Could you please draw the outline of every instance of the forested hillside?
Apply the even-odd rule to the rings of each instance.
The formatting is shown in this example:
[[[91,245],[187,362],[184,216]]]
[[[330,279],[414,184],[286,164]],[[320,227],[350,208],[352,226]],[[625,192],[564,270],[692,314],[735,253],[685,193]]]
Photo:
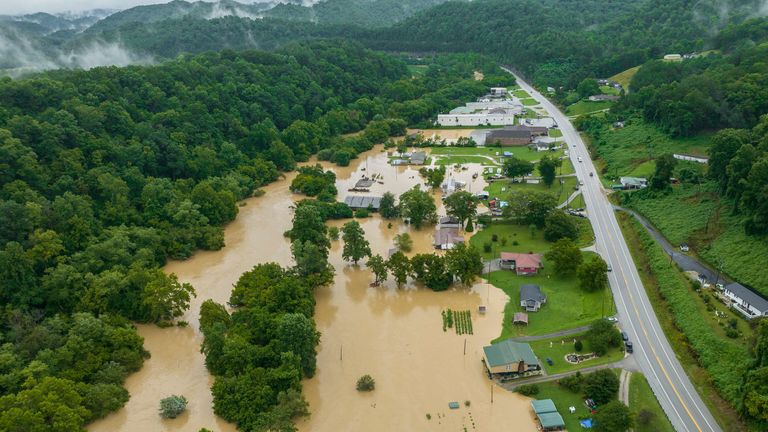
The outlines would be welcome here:
[[[5,307],[0,323],[1,365],[0,429],[11,430],[21,422],[36,430],[70,431],[121,406],[129,397],[120,385],[127,374],[140,368],[145,354],[142,343],[129,321],[171,323],[187,309],[194,288],[159,270],[168,257],[187,258],[197,249],[216,249],[223,246],[222,226],[237,215],[237,202],[322,148],[326,157],[342,165],[390,135],[403,134],[406,122],[421,122],[447,106],[476,97],[501,78],[495,64],[475,55],[438,59],[421,78],[412,79],[401,61],[347,43],[318,42],[307,45],[291,45],[276,53],[227,51],[187,56],[152,67],[98,68],[87,71],[59,71],[24,80],[0,80],[0,277],[0,301]],[[299,383],[293,359],[264,365],[280,369],[264,390],[263,408],[278,403],[278,393]],[[473,81],[472,70],[484,70],[491,81]],[[282,358],[279,346],[270,344],[270,360]],[[363,130],[355,138],[345,139],[338,135]]]

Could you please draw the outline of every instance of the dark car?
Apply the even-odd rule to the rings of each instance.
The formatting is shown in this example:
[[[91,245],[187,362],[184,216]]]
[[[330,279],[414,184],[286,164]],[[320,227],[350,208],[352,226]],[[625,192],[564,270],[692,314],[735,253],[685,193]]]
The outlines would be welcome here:
[[[626,352],[628,353],[632,353],[633,351],[633,345],[631,341],[627,341],[625,342]]]
[[[552,366],[553,364],[553,360],[550,358],[546,358],[546,363],[547,361],[548,365]]]
[[[622,338],[624,341],[628,341],[629,339],[629,338],[627,333],[622,331],[621,334]]]

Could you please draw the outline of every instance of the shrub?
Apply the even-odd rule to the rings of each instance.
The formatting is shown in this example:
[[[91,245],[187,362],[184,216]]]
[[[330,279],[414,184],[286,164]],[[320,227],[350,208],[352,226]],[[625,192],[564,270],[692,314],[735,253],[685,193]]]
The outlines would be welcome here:
[[[492,242],[497,242],[498,240],[498,235],[496,234],[492,234],[492,239],[491,237]]]
[[[515,390],[518,393],[525,396],[533,396],[539,393],[539,389],[538,385],[534,384],[528,384],[526,385],[522,385],[517,387]]]
[[[184,412],[188,403],[187,399],[183,396],[173,395],[160,400],[160,413],[161,417],[166,418],[172,419],[177,417],[183,412]]]
[[[577,352],[581,352],[583,348],[583,344],[581,340],[576,340],[576,342],[574,344],[574,350]]]
[[[370,216],[370,214],[368,210],[366,209],[361,209],[363,208],[359,209],[355,212],[355,217],[358,218],[366,218]]]
[[[512,245],[517,246],[519,245],[519,242],[517,240],[513,240]]]
[[[563,378],[559,380],[559,385],[560,385],[574,393],[580,393],[584,382],[584,377],[579,371],[576,374],[569,376]]]
[[[492,221],[491,216],[487,215],[477,216],[477,223],[483,225],[487,227],[487,226],[491,225]]]
[[[489,253],[492,251],[492,245],[490,242],[486,242],[483,244],[483,248],[484,252]]]
[[[598,405],[602,405],[616,398],[620,385],[619,378],[610,370],[604,369],[591,373],[585,377],[585,392],[587,396],[595,401]]]
[[[508,240],[507,237],[502,237],[501,240],[501,244],[502,246],[506,246]]]
[[[375,389],[375,380],[369,375],[367,374],[360,377],[357,382],[356,387],[357,391],[371,391]]]
[[[328,235],[331,240],[338,240],[339,238],[339,231],[338,227],[330,227],[328,230]]]
[[[637,420],[638,424],[643,425],[649,425],[653,420],[655,416],[653,412],[650,411],[645,409],[641,409],[638,413],[637,416]]]

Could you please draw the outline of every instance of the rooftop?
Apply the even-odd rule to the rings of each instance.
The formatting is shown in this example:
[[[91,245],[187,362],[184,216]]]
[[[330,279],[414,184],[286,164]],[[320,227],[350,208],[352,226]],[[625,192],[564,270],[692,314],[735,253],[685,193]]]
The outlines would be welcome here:
[[[349,207],[354,208],[368,208],[369,206],[374,209],[378,210],[380,206],[381,197],[373,196],[358,196],[354,195],[352,196],[347,196],[344,201]]]
[[[539,421],[544,429],[548,429],[561,428],[565,426],[564,420],[561,415],[557,412],[551,412],[549,413],[537,414]]]
[[[502,261],[515,261],[515,265],[518,267],[534,267],[538,268],[541,267],[541,263],[542,257],[540,254],[530,253],[518,253],[502,252],[500,256]]]
[[[730,291],[750,305],[762,312],[768,311],[768,300],[767,300],[756,293],[749,288],[739,283],[735,282],[725,286],[725,290]]]
[[[551,412],[557,412],[557,409],[554,403],[551,399],[547,399],[543,400],[534,400],[530,402],[535,413],[540,414]]]
[[[509,339],[484,347],[485,357],[489,367],[495,367],[515,363],[522,361],[530,365],[538,365],[539,363],[529,344],[525,343],[515,342]]]
[[[540,286],[533,284],[524,284],[520,286],[520,290],[521,300],[535,300],[541,302],[545,301],[546,297],[541,291]]]

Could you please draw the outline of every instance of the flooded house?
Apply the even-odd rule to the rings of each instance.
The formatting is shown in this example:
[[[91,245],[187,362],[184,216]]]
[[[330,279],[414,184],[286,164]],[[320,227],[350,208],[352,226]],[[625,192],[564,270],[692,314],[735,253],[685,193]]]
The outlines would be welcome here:
[[[530,345],[526,343],[516,342],[511,339],[506,340],[483,347],[483,361],[486,367],[489,377],[493,378],[508,379],[530,374],[535,373],[540,373],[541,366]]]
[[[444,250],[452,249],[456,245],[460,243],[464,243],[464,239],[459,232],[458,228],[451,228],[441,227],[435,232],[433,246],[434,244],[435,249]]]

